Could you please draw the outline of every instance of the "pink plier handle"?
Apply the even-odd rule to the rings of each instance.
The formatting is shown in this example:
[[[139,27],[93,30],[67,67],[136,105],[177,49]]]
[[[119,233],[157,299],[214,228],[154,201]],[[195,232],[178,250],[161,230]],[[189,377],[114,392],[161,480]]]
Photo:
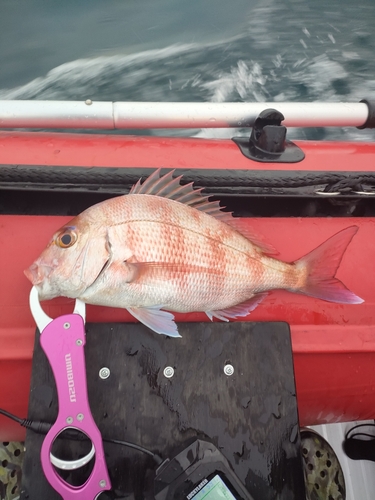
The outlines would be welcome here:
[[[96,499],[102,491],[109,490],[111,486],[105,460],[101,434],[95,423],[90,410],[88,398],[84,352],[85,338],[85,304],[77,300],[73,314],[63,315],[53,320],[47,316],[40,306],[37,289],[33,287],[30,294],[30,308],[41,335],[40,342],[52,368],[57,388],[59,412],[56,420],[44,439],[41,450],[41,462],[44,473],[49,483],[65,500],[76,499]],[[92,443],[92,448],[86,457],[73,461],[66,461],[55,458],[51,453],[53,442],[62,431],[70,428],[76,429],[87,435]],[[67,470],[78,469],[90,461],[95,455],[95,463],[90,476],[84,484],[78,487],[71,486],[59,476],[54,467]]]

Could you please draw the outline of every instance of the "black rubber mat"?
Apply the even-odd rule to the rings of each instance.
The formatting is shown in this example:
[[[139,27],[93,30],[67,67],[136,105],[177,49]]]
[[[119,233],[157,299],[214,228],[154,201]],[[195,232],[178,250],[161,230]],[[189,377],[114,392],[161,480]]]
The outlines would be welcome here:
[[[196,438],[211,441],[225,456],[235,472],[255,500],[299,500],[305,497],[290,332],[287,323],[270,323],[233,322],[229,323],[179,323],[179,329],[183,339],[174,339],[153,333],[141,324],[87,324],[86,363],[89,396],[92,412],[103,437],[130,441],[158,453],[164,458],[171,458]],[[112,484],[112,493],[102,494],[101,498],[152,499],[155,465],[150,457],[130,448],[104,442],[107,463]],[[34,354],[28,418],[53,422],[57,414],[57,403],[53,376],[45,356],[40,347],[37,333]],[[42,472],[39,455],[43,436],[27,431],[21,500],[59,499],[61,497],[49,487]],[[78,456],[80,443],[60,440],[62,450],[72,459]],[[98,374],[103,367],[109,368],[110,375],[104,380]],[[165,367],[172,367],[175,373],[170,379],[164,376]],[[233,365],[233,375],[224,374],[225,365]]]

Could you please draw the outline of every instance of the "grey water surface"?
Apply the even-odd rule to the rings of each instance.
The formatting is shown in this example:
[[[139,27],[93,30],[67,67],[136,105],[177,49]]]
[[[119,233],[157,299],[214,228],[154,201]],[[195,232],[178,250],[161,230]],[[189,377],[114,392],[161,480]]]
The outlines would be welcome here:
[[[0,99],[36,99],[174,101],[213,101],[217,102],[246,101],[358,101],[363,98],[375,98],[375,4],[374,0],[262,0],[63,0],[0,0]],[[352,129],[315,129],[291,130],[289,136],[305,139],[374,140],[375,132]],[[222,130],[170,131],[170,133],[211,137],[232,136],[234,131]]]

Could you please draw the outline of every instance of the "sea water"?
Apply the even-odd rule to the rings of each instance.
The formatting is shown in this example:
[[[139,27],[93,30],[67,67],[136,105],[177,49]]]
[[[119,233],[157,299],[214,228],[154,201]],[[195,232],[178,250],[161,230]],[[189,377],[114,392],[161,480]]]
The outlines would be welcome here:
[[[358,101],[363,98],[375,98],[375,0],[367,0],[261,0],[79,0],[0,0],[0,99],[108,100],[113,101],[201,101],[218,102],[289,101]],[[344,128],[326,129],[315,128],[289,130],[288,137],[304,139],[349,140],[374,140],[375,132]],[[211,129],[207,130],[169,131],[169,135],[177,134],[210,137],[230,137],[246,131]],[[166,132],[154,130],[145,133],[162,134]]]

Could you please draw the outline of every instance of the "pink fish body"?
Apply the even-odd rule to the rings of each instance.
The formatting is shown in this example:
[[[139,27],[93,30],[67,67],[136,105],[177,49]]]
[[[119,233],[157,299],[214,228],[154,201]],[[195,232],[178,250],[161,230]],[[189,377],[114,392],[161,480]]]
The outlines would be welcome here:
[[[160,171],[155,171],[142,185],[139,181],[132,189],[130,194],[104,201],[87,209],[54,234],[47,247],[25,273],[38,290],[41,299],[49,299],[58,296],[77,298],[91,304],[125,308],[140,321],[158,333],[179,337],[173,314],[167,311],[180,312],[204,311],[210,319],[214,317],[224,320],[248,315],[272,289],[284,289],[336,302],[354,304],[364,302],[334,277],[345,250],[358,228],[354,225],[338,233],[310,253],[294,263],[285,263],[272,257],[274,251],[251,233],[242,234],[236,228],[237,220],[220,209],[218,202],[211,202],[190,185],[180,186],[180,178],[173,179],[172,172],[160,177]]]

